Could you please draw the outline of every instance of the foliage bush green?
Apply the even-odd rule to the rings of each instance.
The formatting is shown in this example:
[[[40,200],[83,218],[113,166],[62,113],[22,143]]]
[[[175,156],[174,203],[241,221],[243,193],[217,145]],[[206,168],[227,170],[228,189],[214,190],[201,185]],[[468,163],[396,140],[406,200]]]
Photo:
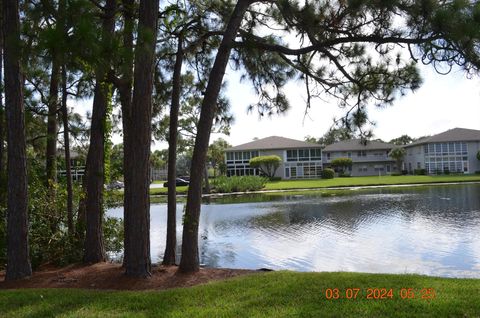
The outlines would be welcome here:
[[[254,168],[258,168],[264,175],[270,178],[274,177],[276,171],[280,165],[282,159],[279,156],[273,155],[269,156],[260,156],[250,159],[249,163],[250,167]]]
[[[426,175],[426,170],[424,169],[415,169],[414,172],[415,175]]]
[[[342,158],[336,158],[331,161],[332,168],[333,167],[339,169],[341,173],[340,174],[339,176],[343,176],[344,173],[343,173],[347,168],[352,166],[353,162],[354,161],[350,158],[346,158],[340,157]]]
[[[211,182],[212,192],[221,193],[243,192],[250,191],[254,191],[262,189],[265,185],[268,180],[267,178],[258,176],[236,176],[228,177],[223,176],[215,178]]]
[[[81,261],[83,254],[83,241],[80,239],[81,235],[69,236],[67,228],[67,195],[66,186],[61,180],[55,185],[56,195],[56,200],[50,201],[46,199],[48,190],[43,180],[42,164],[34,158],[29,157],[28,166],[28,193],[29,243],[31,262],[34,269],[43,264],[47,263],[61,266]],[[107,252],[119,252],[123,247],[123,224],[121,220],[116,218],[106,218],[104,224],[104,231],[105,247]],[[6,183],[3,177],[0,181],[0,215],[0,268],[6,263],[6,202],[5,195]],[[77,220],[78,205],[82,191],[79,184],[74,184],[74,220]],[[111,194],[105,193],[105,206],[111,206],[119,198],[111,198]]]
[[[329,168],[326,168],[322,170],[321,174],[321,178],[324,179],[333,179],[335,175],[335,171],[334,170]]]

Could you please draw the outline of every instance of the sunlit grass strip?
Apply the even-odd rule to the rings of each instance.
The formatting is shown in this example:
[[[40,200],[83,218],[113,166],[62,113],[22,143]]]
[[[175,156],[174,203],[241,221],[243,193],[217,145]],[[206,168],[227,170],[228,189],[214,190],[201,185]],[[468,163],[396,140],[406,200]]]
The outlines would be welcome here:
[[[141,317],[468,317],[477,316],[480,311],[480,280],[434,278],[425,276],[346,273],[312,273],[274,272],[273,273],[257,274],[191,288],[187,288],[164,291],[123,292],[80,290],[30,290],[0,291],[0,312],[6,317]],[[326,299],[326,288],[338,288],[343,296],[348,288],[360,288],[356,299]],[[366,299],[367,288],[382,288],[393,289],[393,299]],[[422,288],[432,288],[436,294],[436,299],[421,299]],[[402,299],[399,292],[403,288],[412,288],[415,294],[413,299]]]
[[[339,187],[359,186],[378,185],[390,185],[413,184],[443,183],[454,182],[465,182],[480,181],[480,175],[453,175],[431,176],[425,176],[407,175],[405,176],[380,176],[354,177],[327,179],[285,180],[267,183],[264,189],[269,190],[303,189],[314,188]]]

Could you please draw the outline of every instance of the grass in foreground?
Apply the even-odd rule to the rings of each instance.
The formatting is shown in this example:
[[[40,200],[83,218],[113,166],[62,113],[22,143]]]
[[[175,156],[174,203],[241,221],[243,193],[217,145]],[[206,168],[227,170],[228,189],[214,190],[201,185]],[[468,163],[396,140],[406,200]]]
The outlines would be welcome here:
[[[270,182],[265,186],[264,190],[275,190],[298,189],[333,187],[364,186],[369,185],[387,185],[404,184],[427,183],[463,182],[476,181],[480,181],[480,175],[447,175],[435,176],[413,175],[406,175],[404,176],[383,176],[353,177],[326,179],[300,180],[283,180],[274,182]]]
[[[480,311],[480,280],[434,278],[425,276],[346,273],[310,273],[274,272],[236,278],[228,281],[212,283],[201,286],[157,292],[115,292],[67,289],[61,290],[26,290],[0,291],[0,312],[6,317],[24,317],[28,316],[43,317],[181,317],[464,317],[477,316]],[[346,288],[361,288],[355,299],[347,299],[327,300],[325,294],[326,288],[338,288],[344,296]],[[367,288],[393,288],[393,299],[366,299]],[[422,288],[434,288],[437,298],[429,300],[421,299],[420,292]],[[403,299],[399,296],[401,288],[413,288],[416,297],[412,299]]]

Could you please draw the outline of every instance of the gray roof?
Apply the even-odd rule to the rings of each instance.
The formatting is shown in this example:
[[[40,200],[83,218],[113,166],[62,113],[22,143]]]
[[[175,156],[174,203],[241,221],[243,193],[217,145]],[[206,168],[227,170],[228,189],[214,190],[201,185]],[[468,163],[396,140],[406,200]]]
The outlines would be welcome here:
[[[260,139],[226,149],[226,151],[232,151],[255,150],[261,150],[284,149],[309,148],[319,148],[322,146],[318,144],[306,142],[278,136],[272,136]]]
[[[395,147],[395,145],[378,141],[367,141],[367,144],[362,143],[360,139],[352,139],[350,140],[342,141],[326,146],[323,150],[324,152],[337,151],[348,151],[371,150],[387,150],[391,149]]]
[[[408,147],[428,143],[448,142],[461,141],[480,141],[480,130],[467,129],[463,128],[454,128],[444,132],[428,137],[423,138],[405,146]]]

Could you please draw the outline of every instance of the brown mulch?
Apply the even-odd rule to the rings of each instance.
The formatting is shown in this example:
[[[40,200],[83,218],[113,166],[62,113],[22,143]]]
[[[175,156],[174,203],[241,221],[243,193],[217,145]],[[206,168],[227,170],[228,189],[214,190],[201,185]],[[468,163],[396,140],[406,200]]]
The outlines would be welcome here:
[[[145,279],[126,277],[124,274],[124,270],[119,264],[105,263],[90,265],[71,265],[63,268],[45,267],[36,272],[29,278],[16,281],[9,281],[5,282],[5,271],[0,272],[0,289],[35,288],[76,288],[95,289],[118,290],[160,290],[181,287],[188,287],[214,281],[222,280],[242,275],[251,274],[257,272],[252,270],[224,269],[203,268],[198,272],[194,274],[187,274],[177,273],[178,266],[154,266],[152,269],[152,276]]]

